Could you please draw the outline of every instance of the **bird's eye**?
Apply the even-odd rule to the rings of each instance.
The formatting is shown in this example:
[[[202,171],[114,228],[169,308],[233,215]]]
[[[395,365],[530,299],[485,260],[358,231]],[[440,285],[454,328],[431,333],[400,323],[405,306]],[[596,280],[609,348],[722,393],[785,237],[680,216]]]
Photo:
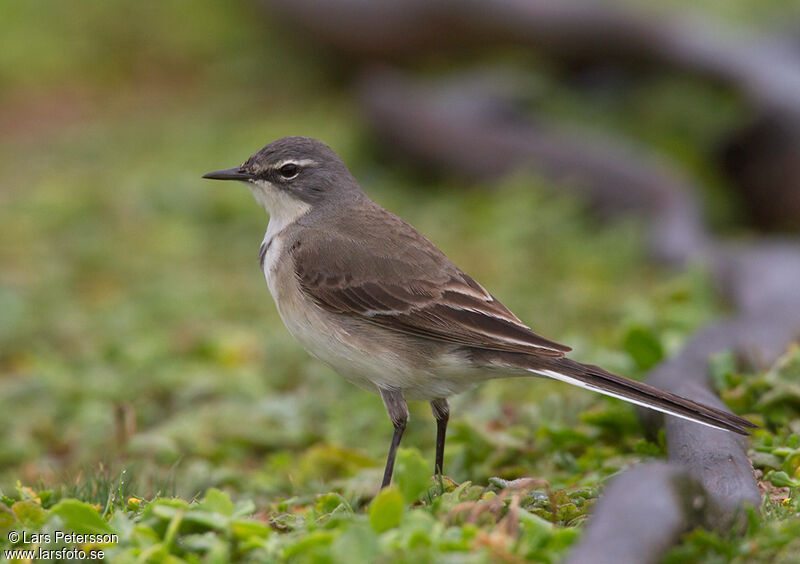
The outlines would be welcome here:
[[[288,163],[280,167],[279,171],[282,177],[286,179],[291,179],[298,175],[300,170],[298,165],[292,163]]]

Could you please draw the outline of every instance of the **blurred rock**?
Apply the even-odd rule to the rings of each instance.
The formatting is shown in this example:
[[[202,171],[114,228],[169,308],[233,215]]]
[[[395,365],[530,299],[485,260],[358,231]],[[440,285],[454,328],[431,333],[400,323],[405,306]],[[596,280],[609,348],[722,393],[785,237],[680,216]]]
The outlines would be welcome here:
[[[748,505],[756,508],[760,506],[761,498],[747,454],[747,441],[745,437],[673,417],[667,417],[648,410],[640,410],[640,416],[652,433],[662,423],[665,429],[669,460],[680,466],[702,486],[709,500],[702,517],[702,525],[724,532],[736,525],[738,518],[744,517],[743,508]],[[702,331],[675,357],[657,367],[648,379],[649,384],[708,405],[722,409],[727,408],[706,383],[708,356],[715,351],[722,351],[728,348],[727,334],[728,326],[721,324]]]
[[[598,132],[566,128],[527,118],[508,101],[514,97],[508,91],[501,97],[491,88],[463,88],[462,83],[476,84],[469,76],[425,84],[415,83],[396,71],[374,69],[364,74],[359,83],[359,96],[368,120],[379,139],[394,151],[423,164],[469,180],[494,180],[518,170],[527,169],[551,178],[560,188],[584,197],[599,211],[607,215],[623,212],[633,212],[645,216],[651,226],[651,249],[657,260],[681,264],[708,246],[698,204],[688,183],[676,171],[642,149]]]
[[[714,354],[732,350],[750,366],[764,369],[777,359],[800,334],[800,247],[787,241],[770,241],[746,247],[718,246],[712,256],[712,264],[718,284],[741,313],[736,318],[712,324],[699,331],[677,355],[655,368],[647,379],[650,384],[683,396],[724,409],[724,405],[712,391],[708,379],[708,360]],[[708,493],[710,502],[704,518],[704,525],[722,530],[730,529],[742,515],[744,505],[759,507],[761,498],[747,454],[746,438],[646,410],[640,410],[640,416],[652,433],[662,423],[665,427],[669,458],[688,470],[702,485]]]
[[[463,53],[465,48],[489,49],[506,46],[530,47],[561,61],[596,62],[615,61],[678,69],[700,75],[731,86],[744,94],[757,108],[800,116],[800,63],[792,51],[777,44],[739,36],[718,23],[681,12],[642,8],[628,3],[604,2],[528,0],[385,0],[378,2],[367,0],[259,0],[263,4],[297,29],[305,32],[304,39],[358,59],[373,61],[411,60],[437,52]]]
[[[800,310],[800,246],[796,241],[788,239],[769,239],[747,245],[741,244],[718,245],[712,255],[711,262],[714,274],[721,289],[735,307],[743,314],[758,316],[767,313],[778,318],[783,317],[785,312],[790,317],[797,317]]]
[[[523,0],[428,0],[329,0],[323,3],[310,0],[260,0],[263,4],[304,34],[302,38],[360,62],[392,61],[414,61],[440,53],[460,53],[472,48],[482,51],[512,46],[532,49],[565,66],[635,68],[678,70],[717,82],[741,94],[759,118],[752,125],[732,135],[721,155],[722,165],[735,183],[756,227],[797,230],[800,222],[800,71],[796,37],[782,32],[772,37],[748,37],[697,15],[614,2]],[[676,247],[683,244],[678,231],[670,229],[666,236]],[[667,255],[676,251],[664,248]]]
[[[747,127],[735,133],[726,143],[721,155],[723,165],[744,204],[743,208],[752,224],[760,229],[768,231],[800,231],[800,142],[800,118],[780,113],[759,118]]]
[[[656,462],[640,465],[627,471],[613,479],[597,503],[579,544],[572,551],[566,560],[566,564],[646,564],[660,562],[663,555],[684,533],[699,522],[700,512],[706,504],[706,498],[702,489],[691,477],[691,473],[677,465]]]

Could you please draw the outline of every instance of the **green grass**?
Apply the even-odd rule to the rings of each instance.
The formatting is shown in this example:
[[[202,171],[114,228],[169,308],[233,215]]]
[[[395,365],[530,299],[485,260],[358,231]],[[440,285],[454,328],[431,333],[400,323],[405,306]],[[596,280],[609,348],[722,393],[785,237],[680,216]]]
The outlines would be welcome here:
[[[177,1],[152,6],[121,0],[75,10],[53,2],[7,3],[0,6],[0,79],[4,84],[0,114],[0,226],[0,427],[4,432],[0,458],[0,546],[9,546],[7,531],[107,530],[119,535],[119,544],[102,547],[113,561],[210,562],[279,560],[329,562],[365,560],[483,562],[526,558],[553,563],[569,548],[605,480],[642,459],[663,456],[663,445],[646,441],[630,407],[555,383],[529,380],[491,382],[454,399],[445,466],[449,481],[431,483],[435,427],[426,404],[413,404],[397,472],[398,487],[375,497],[392,428],[378,398],[354,388],[310,357],[289,337],[277,316],[255,257],[267,220],[245,189],[200,180],[202,173],[239,163],[260,146],[285,134],[321,137],[338,151],[374,199],[412,222],[540,333],[573,345],[576,357],[634,377],[677,349],[692,331],[723,312],[702,266],[679,274],[647,262],[641,225],[629,220],[607,225],[596,221],[580,202],[556,194],[543,178],[516,175],[491,186],[466,187],[401,166],[381,165],[349,91],[326,61],[290,44],[280,26],[262,24],[248,5]],[[708,562],[735,556],[745,562],[789,552],[798,527],[795,489],[799,476],[795,351],[770,373],[741,375],[721,358],[715,376],[731,407],[768,423],[751,441],[754,461],[771,487],[764,521],[754,517],[745,538],[725,538],[694,532],[669,558]],[[634,95],[625,127],[625,108],[615,107],[600,127],[624,130],[668,151],[685,132],[687,140],[673,155],[687,163],[702,162],[704,150],[732,119],[728,97],[696,83],[675,88],[698,93],[692,113],[708,119],[681,126],[675,108],[684,97],[654,84]],[[549,105],[554,116],[589,119],[578,98]],[[645,134],[638,123],[647,118],[660,126]]]

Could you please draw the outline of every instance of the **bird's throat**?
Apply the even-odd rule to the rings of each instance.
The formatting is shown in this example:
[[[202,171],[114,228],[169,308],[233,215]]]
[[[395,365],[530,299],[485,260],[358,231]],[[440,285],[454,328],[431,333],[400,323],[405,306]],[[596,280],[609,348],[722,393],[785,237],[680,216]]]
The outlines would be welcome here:
[[[274,235],[310,211],[312,205],[295,197],[290,193],[275,186],[271,183],[264,181],[247,183],[258,204],[266,210],[270,218],[267,233]]]

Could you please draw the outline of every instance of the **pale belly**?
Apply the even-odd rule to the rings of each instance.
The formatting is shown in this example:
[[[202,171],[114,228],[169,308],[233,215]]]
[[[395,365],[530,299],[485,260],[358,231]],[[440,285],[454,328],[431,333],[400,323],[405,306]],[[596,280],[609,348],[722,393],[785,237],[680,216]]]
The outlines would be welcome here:
[[[427,400],[446,397],[462,392],[478,381],[491,376],[483,371],[470,368],[465,354],[456,347],[403,334],[354,318],[331,313],[321,308],[308,299],[294,282],[293,273],[283,270],[290,268],[288,257],[282,257],[282,242],[276,238],[270,244],[263,261],[264,274],[280,316],[289,332],[311,355],[328,365],[350,382],[364,389],[377,393],[379,388],[400,390],[407,400]]]

